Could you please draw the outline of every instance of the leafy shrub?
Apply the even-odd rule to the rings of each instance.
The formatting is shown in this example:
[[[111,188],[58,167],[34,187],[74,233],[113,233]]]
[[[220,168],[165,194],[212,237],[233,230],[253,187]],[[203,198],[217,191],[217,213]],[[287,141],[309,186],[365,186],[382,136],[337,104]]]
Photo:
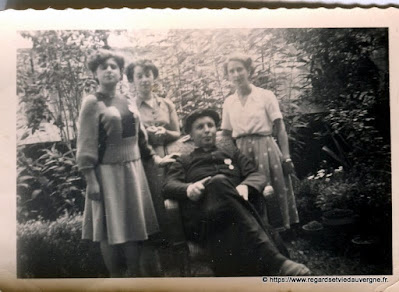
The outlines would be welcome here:
[[[317,196],[316,200],[316,204],[323,212],[338,208],[339,209],[347,209],[350,205],[350,201],[354,193],[354,190],[357,186],[357,184],[343,181],[337,181],[329,184],[322,189],[321,193]]]
[[[26,156],[22,148],[18,148],[17,167],[17,217],[20,222],[32,219],[40,218],[53,220],[66,213],[72,214],[84,211],[83,210],[85,183],[78,171],[75,159],[76,148],[64,153],[56,148],[56,143],[49,149],[41,149],[42,155],[38,158],[34,160]]]
[[[294,191],[296,198],[296,202],[299,215],[301,222],[304,223],[315,220],[319,220],[321,216],[321,212],[317,207],[315,203],[316,199],[320,192],[322,186],[322,182],[318,180],[310,180],[306,178],[294,183]]]
[[[325,170],[320,170],[316,176],[309,177],[313,180],[317,179],[324,182],[318,188],[319,193],[314,204],[323,211],[331,210],[335,208],[350,209],[354,211],[359,217],[359,221],[362,226],[370,232],[370,229],[385,230],[385,232],[390,235],[391,213],[392,204],[391,199],[391,173],[380,169],[374,169],[365,163],[352,168],[347,171],[336,171],[333,173],[326,173]]]
[[[392,207],[391,198],[391,173],[372,168],[364,164],[362,167],[355,167],[345,171],[340,167],[334,170],[328,169],[321,169],[316,174],[304,179],[297,184],[295,188],[298,210],[302,222],[306,222],[319,219],[322,213],[336,208],[341,209],[350,209],[358,216],[358,220],[357,232],[368,235],[375,235],[385,242],[390,243],[392,215],[391,211]]]
[[[351,204],[360,217],[360,226],[361,232],[376,234],[379,234],[385,237],[386,236],[391,235],[392,213],[392,201],[391,178],[391,174],[392,173],[364,166],[361,172],[358,168],[355,173],[351,173],[349,178],[357,184],[353,195]],[[385,238],[389,243],[392,241],[388,238]]]
[[[70,277],[107,277],[107,272],[102,259],[99,246],[91,242],[81,240],[81,235],[82,215],[69,216],[62,217],[52,222],[41,220],[31,220],[17,225],[17,274],[19,278],[37,278]]]
[[[306,221],[315,220],[319,219],[322,213],[323,212],[337,208],[347,209],[352,207],[354,191],[358,183],[348,180],[342,166],[341,166],[336,169],[330,168],[325,168],[318,170],[316,174],[308,177],[299,182],[295,189],[297,199],[298,211],[302,216],[302,220],[306,219]]]

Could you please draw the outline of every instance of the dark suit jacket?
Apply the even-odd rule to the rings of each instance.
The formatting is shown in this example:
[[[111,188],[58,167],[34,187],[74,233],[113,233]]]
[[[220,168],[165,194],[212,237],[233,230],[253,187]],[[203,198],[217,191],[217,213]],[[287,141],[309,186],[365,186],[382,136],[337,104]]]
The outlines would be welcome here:
[[[207,152],[201,148],[197,148],[189,154],[180,157],[172,164],[167,173],[163,189],[164,197],[179,200],[180,202],[183,223],[187,233],[193,233],[194,229],[196,233],[200,233],[201,226],[197,226],[201,223],[201,201],[195,202],[188,199],[186,191],[189,184],[196,182],[206,177],[222,174],[229,178],[235,187],[240,184],[248,185],[250,194],[261,192],[266,184],[266,179],[264,175],[257,171],[253,163],[237,149],[230,154],[227,150],[223,150],[215,146],[211,151]],[[194,235],[191,239],[196,239]],[[190,234],[186,234],[190,237]]]
[[[215,146],[210,152],[206,152],[201,148],[197,148],[188,155],[181,156],[172,164],[167,173],[167,177],[164,186],[164,196],[171,199],[184,200],[188,199],[186,192],[188,185],[209,176],[213,176],[217,174],[223,174],[230,178],[235,185],[244,184],[254,189],[260,193],[266,184],[266,178],[262,173],[258,172],[252,162],[238,150],[230,153]]]

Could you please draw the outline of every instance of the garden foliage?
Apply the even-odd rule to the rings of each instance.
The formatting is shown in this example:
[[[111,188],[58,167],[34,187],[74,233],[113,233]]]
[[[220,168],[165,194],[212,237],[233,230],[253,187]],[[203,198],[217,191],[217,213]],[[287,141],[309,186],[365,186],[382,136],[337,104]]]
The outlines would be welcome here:
[[[17,160],[17,211],[18,221],[23,222],[31,219],[42,218],[46,220],[56,220],[60,215],[80,213],[83,209],[83,205],[85,184],[81,175],[78,171],[75,159],[75,150],[64,151],[56,148],[56,143],[50,147],[41,149],[39,157],[35,159],[27,156],[23,150],[19,148]]]
[[[364,217],[364,222],[376,225],[390,223],[391,186],[388,66],[388,30],[383,28],[295,29],[235,29],[189,30],[77,31],[56,31],[22,32],[22,36],[32,40],[33,48],[18,51],[18,94],[20,98],[20,115],[25,118],[24,126],[33,133],[44,120],[58,126],[65,151],[59,151],[55,148],[45,150],[40,158],[33,158],[21,148],[18,161],[18,218],[25,220],[41,216],[52,220],[65,213],[81,211],[84,185],[74,165],[74,144],[78,111],[83,96],[95,89],[95,83],[84,64],[88,53],[95,48],[117,44],[118,37],[129,40],[131,46],[118,48],[128,61],[143,58],[152,59],[161,71],[155,87],[156,94],[174,101],[180,120],[196,108],[213,108],[221,113],[223,101],[233,91],[223,72],[223,64],[228,54],[238,51],[246,53],[253,58],[255,69],[252,80],[255,85],[271,90],[276,94],[285,117],[293,159],[301,179],[310,171],[316,178],[318,170],[324,169],[326,175],[332,173],[332,177],[315,180],[304,179],[299,183],[297,195],[299,211],[313,217],[334,206],[351,208]],[[120,90],[126,93],[129,88],[134,89],[123,80]],[[341,165],[344,175],[333,173]]]
[[[31,220],[17,225],[17,247],[18,251],[17,260],[17,274],[19,278],[46,278],[79,277],[106,277],[108,274],[102,259],[99,246],[95,245],[91,242],[81,240],[81,233],[82,219],[81,215],[74,215],[72,216],[63,216],[52,222],[44,220]]]
[[[88,53],[97,48],[107,46],[108,31],[47,31],[21,32],[22,37],[32,40],[32,49],[19,50],[17,64],[17,90],[25,117],[28,128],[33,134],[43,121],[51,122],[58,127],[63,141],[68,142],[76,138],[77,120],[82,97],[86,93],[91,91],[96,85],[95,81],[91,78],[85,65]]]

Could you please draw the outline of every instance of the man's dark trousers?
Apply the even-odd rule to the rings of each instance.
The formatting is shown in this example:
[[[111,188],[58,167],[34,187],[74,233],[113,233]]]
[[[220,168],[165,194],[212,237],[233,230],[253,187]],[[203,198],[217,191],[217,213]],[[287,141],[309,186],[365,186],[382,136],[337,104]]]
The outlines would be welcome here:
[[[185,221],[186,231],[190,237],[194,237],[207,248],[216,276],[273,275],[277,275],[282,264],[287,258],[281,254],[286,254],[286,250],[282,247],[278,249],[273,241],[274,237],[262,223],[257,213],[249,202],[240,197],[232,181],[226,175],[217,174],[206,183],[204,196],[199,202],[185,201],[191,206],[182,209],[191,213],[184,216],[189,222]],[[249,186],[250,196],[260,195]]]

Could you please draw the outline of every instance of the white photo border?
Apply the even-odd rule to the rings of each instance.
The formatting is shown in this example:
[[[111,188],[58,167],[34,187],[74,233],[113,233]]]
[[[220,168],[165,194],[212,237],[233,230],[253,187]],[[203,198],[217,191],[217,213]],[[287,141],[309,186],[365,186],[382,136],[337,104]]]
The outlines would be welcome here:
[[[199,291],[228,291],[237,290],[264,291],[270,289],[282,291],[396,291],[399,272],[399,251],[398,178],[394,175],[399,173],[399,127],[395,127],[399,120],[399,53],[399,9],[394,8],[382,9],[377,8],[365,9],[358,8],[348,9],[281,9],[271,10],[267,9],[251,10],[246,9],[234,10],[224,9],[216,10],[202,9],[198,10],[188,9],[175,10],[169,9],[148,9],[139,10],[126,9],[116,10],[109,9],[95,10],[86,9],[80,10],[69,9],[61,11],[48,9],[43,11],[28,10],[24,11],[0,11],[0,38],[2,46],[0,53],[1,66],[0,73],[0,119],[2,127],[0,138],[2,149],[0,153],[1,180],[0,191],[0,290],[56,290],[113,291],[117,287],[127,291],[185,291],[195,289]],[[392,168],[393,242],[393,276],[387,275],[389,281],[383,285],[363,283],[359,284],[344,283],[324,284],[291,284],[263,283],[261,277],[239,278],[197,278],[121,279],[56,279],[52,280],[40,279],[30,280],[16,278],[16,172],[15,168],[16,150],[16,136],[15,132],[16,118],[16,49],[18,45],[18,30],[71,30],[94,29],[169,29],[191,28],[195,29],[208,28],[253,28],[255,27],[265,28],[334,27],[387,27],[389,31],[389,58]]]

